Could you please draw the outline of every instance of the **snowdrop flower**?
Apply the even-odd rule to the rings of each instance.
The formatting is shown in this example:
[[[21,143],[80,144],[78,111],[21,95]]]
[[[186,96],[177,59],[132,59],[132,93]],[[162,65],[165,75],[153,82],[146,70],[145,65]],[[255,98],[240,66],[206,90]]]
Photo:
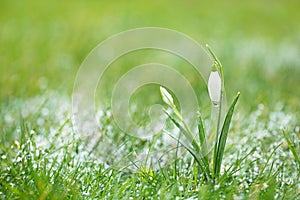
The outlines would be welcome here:
[[[169,105],[169,106],[174,107],[175,103],[174,105],[174,101],[171,94],[167,91],[164,87],[160,86],[160,92],[164,102]]]
[[[221,94],[221,90],[222,84],[221,78],[218,71],[217,70],[215,66],[213,67],[208,80],[208,90],[210,98],[214,105],[218,105],[220,101]]]

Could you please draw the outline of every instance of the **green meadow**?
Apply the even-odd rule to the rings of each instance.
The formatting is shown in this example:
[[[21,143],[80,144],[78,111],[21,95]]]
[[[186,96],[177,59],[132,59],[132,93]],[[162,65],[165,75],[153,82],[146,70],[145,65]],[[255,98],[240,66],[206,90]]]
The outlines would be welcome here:
[[[300,46],[300,2],[295,0],[279,1],[215,1],[139,1],[135,0],[125,1],[37,1],[33,0],[15,1],[2,0],[0,6],[0,199],[300,199]],[[103,104],[100,97],[95,100],[100,109],[98,114],[99,132],[95,135],[85,136],[92,132],[88,127],[83,135],[77,132],[72,121],[72,93],[77,73],[86,56],[101,42],[115,34],[131,29],[144,27],[159,27],[171,29],[185,34],[204,46],[209,45],[223,66],[228,110],[236,94],[241,93],[233,113],[221,160],[207,159],[208,172],[201,168],[197,158],[187,146],[195,144],[179,138],[180,134],[190,133],[175,122],[183,122],[179,114],[174,118],[170,115],[166,122],[165,130],[148,139],[135,138],[121,131],[114,121],[110,105]],[[106,73],[105,82],[97,92],[109,100],[114,83],[130,69],[141,64],[155,62],[170,65],[189,80],[200,102],[199,109],[194,111],[201,113],[204,130],[209,130],[211,107],[208,91],[204,81],[187,62],[174,55],[153,49],[133,52],[118,59]],[[148,123],[147,107],[154,103],[161,103],[166,110],[175,113],[173,105],[178,104],[174,93],[174,102],[170,104],[161,98],[158,85],[139,89],[133,96],[130,103],[133,121],[142,124]],[[219,162],[220,172],[216,175],[209,172]],[[141,159],[139,163],[129,167],[125,164],[135,159]],[[201,143],[200,133],[194,130],[190,131]],[[147,161],[149,154],[154,163]],[[209,158],[214,156],[209,152]]]

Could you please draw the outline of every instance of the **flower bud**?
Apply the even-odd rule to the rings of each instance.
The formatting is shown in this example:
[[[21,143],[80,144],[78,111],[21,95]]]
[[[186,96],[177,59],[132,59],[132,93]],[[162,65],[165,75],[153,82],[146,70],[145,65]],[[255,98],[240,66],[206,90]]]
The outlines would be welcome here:
[[[167,104],[172,107],[174,107],[175,103],[174,105],[174,101],[171,94],[167,91],[164,87],[160,86],[160,92],[162,96],[163,101]]]
[[[222,82],[221,78],[218,71],[214,68],[213,68],[209,77],[208,82],[208,90],[210,98],[212,102],[215,106],[219,105],[220,101],[221,94]]]

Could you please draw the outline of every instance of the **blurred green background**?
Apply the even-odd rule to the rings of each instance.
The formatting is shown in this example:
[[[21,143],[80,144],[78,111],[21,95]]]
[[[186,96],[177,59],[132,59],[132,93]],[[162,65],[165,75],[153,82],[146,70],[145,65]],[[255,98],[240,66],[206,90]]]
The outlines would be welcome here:
[[[200,1],[192,0],[180,1],[160,0],[146,1],[68,1],[29,1],[1,0],[0,13],[0,101],[6,101],[16,98],[27,99],[48,90],[57,90],[71,94],[76,73],[81,63],[87,55],[95,46],[108,37],[122,31],[138,27],[155,26],[173,29],[185,33],[202,44],[208,43],[216,52],[224,66],[227,92],[230,97],[238,90],[242,92],[242,103],[251,107],[256,107],[257,103],[264,103],[271,106],[277,102],[282,101],[294,109],[299,109],[300,85],[300,14],[299,10],[300,2],[296,0],[278,1],[264,0],[240,1],[236,0],[222,1]]]

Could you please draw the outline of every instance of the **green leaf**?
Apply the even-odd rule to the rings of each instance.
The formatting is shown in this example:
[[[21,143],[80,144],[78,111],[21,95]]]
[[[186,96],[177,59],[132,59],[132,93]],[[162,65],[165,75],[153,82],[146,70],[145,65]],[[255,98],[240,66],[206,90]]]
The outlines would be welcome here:
[[[197,152],[201,151],[200,150],[200,147],[196,140],[188,131],[189,130],[185,130],[185,129],[180,123],[176,121],[176,119],[172,117],[169,113],[165,112],[167,115],[176,126],[183,134],[192,145]]]
[[[206,179],[210,179],[211,177],[211,175],[208,163],[205,163],[205,162],[202,156],[198,154],[198,152],[194,151],[196,150],[192,148],[187,145],[180,140],[176,140],[191,154],[198,164],[198,166],[201,172],[202,172]],[[178,139],[171,134],[166,131],[163,131],[166,133],[172,138],[175,140]]]
[[[283,130],[282,132],[285,139],[287,143],[289,148],[293,155],[295,160],[298,164],[299,170],[300,168],[300,160],[297,152],[295,146],[289,138],[285,131]]]
[[[212,50],[212,48],[207,44],[206,43],[206,48],[207,48],[209,53],[212,57],[214,60],[214,64],[213,68],[217,68],[217,72],[218,70],[221,76],[222,82],[223,83],[222,85],[224,86],[224,76],[223,67],[220,61]]]
[[[225,119],[220,135],[218,139],[217,145],[217,151],[215,152],[216,154],[214,157],[214,176],[215,178],[219,177],[223,156],[225,149],[226,142],[230,125],[231,121],[235,106],[239,98],[240,94],[239,91],[238,93],[234,99],[226,115]]]
[[[198,134],[201,148],[202,152],[202,154],[207,161],[208,163],[208,159],[207,154],[208,153],[207,146],[206,136],[205,133],[203,123],[201,116],[202,115],[199,115],[198,122]]]

